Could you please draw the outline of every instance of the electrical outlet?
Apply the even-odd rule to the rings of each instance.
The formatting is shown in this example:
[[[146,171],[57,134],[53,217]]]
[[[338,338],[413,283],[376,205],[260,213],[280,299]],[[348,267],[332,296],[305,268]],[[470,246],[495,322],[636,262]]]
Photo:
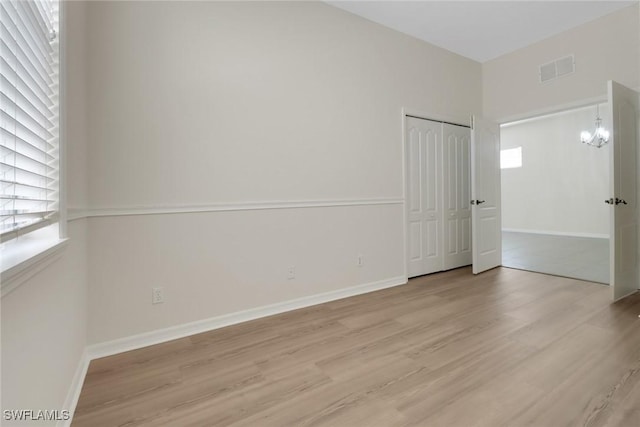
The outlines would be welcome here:
[[[152,289],[152,304],[159,304],[164,302],[164,291],[162,287],[155,287],[153,288]]]
[[[290,280],[295,279],[295,266],[289,266],[287,270],[287,279]]]
[[[364,264],[364,258],[362,254],[358,254],[357,259],[357,265],[358,267],[362,267]]]

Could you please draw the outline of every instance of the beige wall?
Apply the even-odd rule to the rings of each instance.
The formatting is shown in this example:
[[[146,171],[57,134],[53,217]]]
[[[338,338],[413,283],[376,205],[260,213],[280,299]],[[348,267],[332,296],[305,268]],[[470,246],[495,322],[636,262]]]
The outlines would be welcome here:
[[[88,145],[87,82],[87,35],[88,29],[86,20],[87,8],[84,1],[65,1],[65,8],[67,29],[66,44],[66,59],[67,63],[66,76],[66,124],[65,128],[66,136],[66,148],[67,174],[66,178],[67,190],[67,207],[72,215],[87,208],[89,200],[88,193]]]
[[[117,208],[124,213],[136,207],[159,209],[198,205],[319,201],[382,199],[392,204],[294,209],[99,217],[90,219],[90,343],[97,343],[178,324],[352,286],[403,277],[402,106],[463,119],[481,110],[481,65],[321,3],[109,2],[89,6],[90,192],[91,207],[101,214]],[[151,306],[151,287],[165,287],[166,303]],[[287,266],[296,265],[297,280],[286,280]],[[365,266],[356,267],[357,254],[364,254]]]
[[[39,409],[60,410],[67,403],[74,376],[82,364],[82,357],[87,341],[88,264],[87,255],[87,220],[78,220],[70,223],[68,228],[69,242],[54,261],[0,300],[1,316],[2,409]],[[86,199],[86,167],[84,157],[86,152],[84,72],[85,8],[81,2],[69,2],[65,4],[67,21],[67,81],[66,104],[67,114],[66,133],[68,194],[69,206],[82,207]],[[51,425],[43,422],[34,422],[33,425]],[[25,421],[19,425],[31,425]]]
[[[404,106],[457,116],[468,122],[468,114],[481,111],[479,64],[320,3],[296,2],[101,2],[90,6],[90,41],[91,205],[95,208],[326,198],[397,197],[402,194],[400,108]]]
[[[553,109],[560,106],[599,97],[606,98],[606,81],[614,80],[631,88],[640,88],[640,31],[638,5],[634,5],[548,39],[482,64],[483,82],[483,113],[486,117],[503,122],[514,116],[523,116],[543,110]],[[569,54],[575,54],[575,73],[544,83],[540,83],[538,73],[540,65]]]
[[[97,343],[208,318],[350,287],[403,276],[402,204],[376,206],[288,209],[254,211],[91,218],[90,342]],[[164,288],[166,303],[151,306],[151,289],[154,285]],[[293,281],[286,278],[288,265],[295,265],[296,277]],[[365,266],[357,268],[355,259],[359,253],[364,255]]]

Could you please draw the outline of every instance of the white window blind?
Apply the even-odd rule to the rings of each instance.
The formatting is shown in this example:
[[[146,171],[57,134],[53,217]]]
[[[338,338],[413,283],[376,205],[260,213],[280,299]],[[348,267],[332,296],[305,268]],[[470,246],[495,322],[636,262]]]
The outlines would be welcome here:
[[[44,0],[15,1],[1,0],[0,5],[0,97],[0,168],[0,237],[3,242],[56,221],[58,208],[59,152],[59,72],[58,1]]]

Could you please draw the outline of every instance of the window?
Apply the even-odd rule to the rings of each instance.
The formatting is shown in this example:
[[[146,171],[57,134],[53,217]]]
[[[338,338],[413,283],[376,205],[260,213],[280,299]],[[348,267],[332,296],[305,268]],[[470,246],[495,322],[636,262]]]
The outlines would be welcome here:
[[[3,242],[51,224],[57,220],[59,208],[59,71],[58,1],[47,0],[7,1],[0,2],[0,37],[1,41],[0,52],[0,168],[0,237]]]
[[[522,147],[515,147],[517,148],[507,149],[501,150],[500,155],[500,165],[501,169],[516,168],[522,167]]]

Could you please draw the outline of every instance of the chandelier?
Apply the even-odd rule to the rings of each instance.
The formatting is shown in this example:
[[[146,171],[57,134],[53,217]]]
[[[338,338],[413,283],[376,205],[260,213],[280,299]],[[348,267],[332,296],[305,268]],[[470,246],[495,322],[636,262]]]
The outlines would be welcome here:
[[[599,148],[608,143],[610,134],[602,125],[602,120],[599,115],[599,107],[600,106],[596,105],[597,110],[595,124],[595,132],[582,131],[580,135],[580,139],[582,143]]]

